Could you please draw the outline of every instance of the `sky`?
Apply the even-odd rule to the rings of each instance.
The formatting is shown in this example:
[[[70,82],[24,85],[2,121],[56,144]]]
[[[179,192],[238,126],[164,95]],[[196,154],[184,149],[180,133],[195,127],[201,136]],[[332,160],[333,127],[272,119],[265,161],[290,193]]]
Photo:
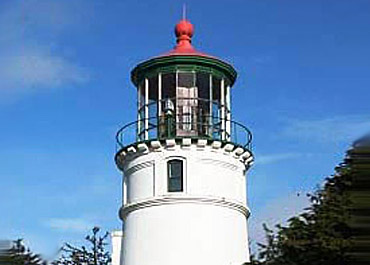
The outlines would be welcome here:
[[[46,258],[53,258],[56,250],[64,241],[79,245],[91,227],[97,225],[108,231],[120,228],[121,224],[118,215],[121,197],[121,175],[114,163],[116,130],[136,117],[136,92],[130,81],[130,70],[139,62],[172,49],[175,43],[173,28],[181,17],[183,2],[187,5],[187,16],[195,26],[194,46],[200,50],[223,59],[234,65],[238,72],[238,79],[232,90],[232,118],[244,124],[253,132],[253,150],[256,162],[248,174],[248,201],[252,214],[249,220],[250,237],[252,244],[263,239],[262,222],[272,225],[284,221],[308,205],[305,193],[315,190],[343,159],[346,150],[355,139],[370,131],[370,30],[370,1],[324,0],[303,1],[289,0],[213,0],[111,1],[93,0],[54,1],[50,0],[2,0],[0,4],[0,179],[0,237],[9,239],[24,238],[34,251],[42,253]]]

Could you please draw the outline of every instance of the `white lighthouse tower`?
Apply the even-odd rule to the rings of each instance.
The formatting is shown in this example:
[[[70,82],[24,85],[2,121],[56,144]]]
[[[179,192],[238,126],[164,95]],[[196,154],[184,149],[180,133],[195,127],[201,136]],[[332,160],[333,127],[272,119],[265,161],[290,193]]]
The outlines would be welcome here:
[[[245,126],[232,120],[230,95],[237,73],[231,65],[221,60],[197,51],[190,45],[194,26],[184,18],[176,26],[177,45],[172,51],[139,64],[132,70],[132,80],[137,89],[137,120],[123,127],[117,134],[119,148],[115,158],[118,167],[123,173],[123,203],[118,214],[123,222],[123,230],[121,256],[121,265],[241,265],[249,261],[247,221],[250,212],[247,206],[246,179],[246,172],[254,159],[250,150],[251,134]]]

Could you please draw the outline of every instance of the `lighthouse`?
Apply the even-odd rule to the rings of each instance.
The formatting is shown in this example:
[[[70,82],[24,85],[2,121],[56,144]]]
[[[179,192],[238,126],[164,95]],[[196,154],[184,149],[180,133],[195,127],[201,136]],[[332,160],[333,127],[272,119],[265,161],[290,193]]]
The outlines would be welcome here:
[[[123,174],[123,197],[119,215],[123,223],[123,230],[120,254],[120,265],[241,265],[249,261],[249,254],[247,220],[251,212],[247,206],[247,184],[246,173],[253,162],[253,156],[251,152],[251,134],[247,127],[233,119],[231,101],[232,88],[238,74],[232,65],[213,56],[198,51],[191,45],[195,27],[186,19],[182,19],[175,27],[177,43],[173,50],[138,64],[131,72],[131,79],[137,90],[137,117],[117,132],[117,152],[115,158],[116,164]]]

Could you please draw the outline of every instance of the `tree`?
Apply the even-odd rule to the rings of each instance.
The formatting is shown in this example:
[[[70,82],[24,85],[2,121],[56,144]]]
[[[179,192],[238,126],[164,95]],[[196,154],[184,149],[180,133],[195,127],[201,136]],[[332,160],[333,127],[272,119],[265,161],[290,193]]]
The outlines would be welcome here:
[[[324,186],[312,194],[308,194],[311,205],[300,214],[289,219],[287,226],[277,225],[275,232],[264,225],[267,242],[259,245],[259,264],[274,265],[305,265],[312,264],[319,265],[368,264],[370,257],[370,228],[369,224],[370,218],[370,139],[366,143],[362,140],[356,142],[351,149],[347,151],[347,155],[343,163],[336,168],[336,173],[325,180]],[[365,263],[358,263],[361,259]]]
[[[350,184],[346,188],[346,192],[350,200],[349,215],[350,216],[348,224],[351,234],[351,246],[349,249],[347,254],[351,264],[362,265],[369,264],[370,258],[370,134],[356,141],[351,149],[347,153],[345,160],[337,169],[343,175],[347,175]]]
[[[61,257],[57,260],[51,263],[54,265],[107,265],[111,264],[111,259],[109,251],[104,250],[108,244],[106,241],[110,233],[106,232],[103,236],[99,235],[100,228],[94,227],[92,231],[91,235],[87,235],[84,239],[88,241],[88,247],[84,246],[78,247],[72,245],[66,242],[61,249]]]
[[[348,196],[344,192],[344,188],[346,180],[341,175],[337,175],[327,178],[324,188],[319,190],[313,194],[308,194],[312,205],[299,215],[288,219],[288,226],[276,225],[277,230],[276,234],[265,226],[267,240],[267,244],[259,244],[261,251],[259,256],[265,264],[278,265],[278,264],[295,265],[315,264],[336,265],[348,264],[348,259],[346,255],[350,245],[350,236],[348,224],[349,216],[348,208],[349,202]]]
[[[46,265],[46,261],[43,260],[39,254],[37,254],[33,253],[30,249],[25,246],[22,239],[21,239],[16,240],[11,242],[11,247],[8,249],[2,249],[0,253],[0,264],[13,265]]]

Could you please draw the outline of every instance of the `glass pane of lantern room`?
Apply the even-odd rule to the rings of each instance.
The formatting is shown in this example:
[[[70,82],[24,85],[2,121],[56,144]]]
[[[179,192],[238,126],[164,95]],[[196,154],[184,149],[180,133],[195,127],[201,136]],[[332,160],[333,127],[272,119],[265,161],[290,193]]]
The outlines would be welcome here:
[[[178,75],[178,87],[183,87],[190,88],[195,87],[195,74],[191,72],[179,72]]]
[[[162,74],[162,98],[164,99],[168,98],[173,99],[176,97],[176,74],[174,73],[170,73],[168,74]]]
[[[198,98],[199,116],[199,135],[204,136],[210,136],[211,134],[211,116],[210,111],[211,107],[210,92],[210,74],[206,73],[200,73],[197,73],[196,84],[197,90],[198,88],[198,92],[199,100]]]
[[[144,106],[145,102],[145,83],[143,80],[138,86],[138,129],[138,135],[139,140],[142,140],[144,136],[144,128],[145,110]]]
[[[198,135],[197,116],[198,118],[198,90],[195,84],[195,73],[191,72],[178,72],[176,97],[177,97],[176,119],[177,123],[177,127],[176,136],[194,136]]]
[[[215,76],[212,76],[212,97],[213,101],[212,114],[212,126],[213,128],[212,133],[212,137],[216,139],[221,139],[221,88],[221,79]]]
[[[149,113],[148,120],[148,129],[149,139],[157,138],[157,129],[156,131],[158,114],[157,112],[158,110],[158,76],[156,75],[154,76],[149,78],[149,95],[148,100],[149,98],[148,107],[148,115]]]
[[[218,78],[214,76],[212,78],[212,92],[213,100],[218,102],[219,103],[220,103],[220,99],[221,85],[221,79]]]
[[[162,139],[171,136],[175,136],[175,128],[174,130],[175,125],[173,119],[175,119],[174,114],[175,116],[176,102],[175,98],[176,96],[176,73],[161,73],[161,89],[162,87],[161,96],[161,101],[158,103],[161,104],[161,110],[160,117],[158,117],[158,130],[159,138]],[[174,117],[170,117],[171,114]]]

